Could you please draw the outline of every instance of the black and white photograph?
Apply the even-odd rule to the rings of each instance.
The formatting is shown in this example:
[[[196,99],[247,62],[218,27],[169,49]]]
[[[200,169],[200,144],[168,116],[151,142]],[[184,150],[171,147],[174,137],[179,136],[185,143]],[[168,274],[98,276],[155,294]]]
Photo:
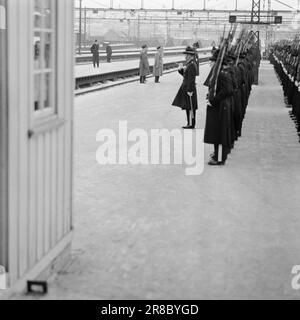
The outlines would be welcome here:
[[[85,300],[108,302],[98,305],[99,320],[110,316],[114,319],[162,316],[200,319],[201,307],[194,301],[239,300],[300,300],[300,0],[45,0],[0,0],[0,300],[21,301]],[[130,304],[119,307],[114,301],[149,301],[143,310]],[[172,300],[167,306],[150,302]]]

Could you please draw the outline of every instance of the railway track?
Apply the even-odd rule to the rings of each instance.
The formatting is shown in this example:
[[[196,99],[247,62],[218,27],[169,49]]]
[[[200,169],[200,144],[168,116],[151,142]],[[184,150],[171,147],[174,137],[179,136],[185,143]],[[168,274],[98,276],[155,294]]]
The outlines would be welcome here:
[[[87,76],[79,77],[76,78],[76,89],[75,94],[78,95],[87,93],[108,88],[117,85],[130,82],[137,81],[139,74],[139,68],[137,67],[135,68],[130,68],[130,69],[104,73],[100,74],[96,74]],[[179,61],[164,63],[164,73],[172,72],[177,70],[178,63],[182,63],[186,62],[182,59],[177,60]],[[210,55],[200,58],[199,61],[202,64],[208,62]],[[150,70],[152,74],[153,68],[151,65]],[[118,81],[122,79],[124,81]]]

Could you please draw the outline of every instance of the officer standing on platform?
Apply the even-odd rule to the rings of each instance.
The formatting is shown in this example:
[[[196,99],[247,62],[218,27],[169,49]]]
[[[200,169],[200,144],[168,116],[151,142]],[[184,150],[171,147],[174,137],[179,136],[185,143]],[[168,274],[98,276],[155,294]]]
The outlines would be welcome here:
[[[197,66],[195,62],[195,50],[191,47],[189,45],[183,53],[186,55],[186,67],[180,66],[178,71],[183,77],[183,82],[172,104],[174,106],[179,107],[183,110],[186,110],[187,124],[183,129],[194,129],[196,125],[196,111],[198,108],[197,93],[196,88],[196,84]]]

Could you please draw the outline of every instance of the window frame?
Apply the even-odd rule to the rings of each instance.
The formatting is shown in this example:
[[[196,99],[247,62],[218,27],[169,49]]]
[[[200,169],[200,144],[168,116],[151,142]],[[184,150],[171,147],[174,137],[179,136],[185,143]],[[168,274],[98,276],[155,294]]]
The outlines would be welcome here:
[[[31,0],[32,24],[31,23],[32,33],[32,39],[34,39],[36,33],[40,33],[42,40],[48,35],[50,35],[50,68],[46,68],[44,64],[46,60],[40,58],[43,64],[39,69],[35,69],[34,60],[34,52],[33,47],[30,47],[31,53],[31,82],[32,102],[30,105],[30,113],[33,126],[38,125],[43,122],[47,122],[57,118],[58,116],[56,93],[57,89],[56,85],[57,73],[57,45],[58,41],[57,26],[57,13],[58,5],[57,0],[50,0],[50,8],[51,12],[50,23],[50,28],[44,26],[40,27],[35,27],[35,0]],[[40,88],[39,103],[42,107],[41,109],[35,110],[34,106],[35,98],[35,78],[38,74],[42,75],[41,87]],[[49,107],[44,108],[46,81],[46,75],[50,75],[49,96]],[[44,46],[41,46],[40,51],[40,56],[44,57],[45,53]]]

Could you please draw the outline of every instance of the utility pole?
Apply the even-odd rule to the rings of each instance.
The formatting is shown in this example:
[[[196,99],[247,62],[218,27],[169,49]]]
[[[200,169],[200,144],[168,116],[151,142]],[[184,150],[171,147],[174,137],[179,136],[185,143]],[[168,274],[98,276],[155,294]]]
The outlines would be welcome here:
[[[172,10],[176,9],[175,8],[175,0],[172,0]],[[299,1],[300,1],[300,0],[299,0]]]
[[[87,10],[85,6],[84,13],[84,45],[86,48],[87,44]]]
[[[81,54],[82,38],[82,0],[79,0],[80,6],[79,4],[80,9],[79,16],[79,54]]]
[[[236,0],[235,5],[235,11],[237,11],[237,5],[238,7],[237,1],[238,0]]]
[[[128,41],[131,41],[130,36],[131,38],[131,29],[130,31],[131,27],[131,23],[129,19],[127,22],[128,26]]]
[[[270,41],[271,41],[272,33],[272,26],[269,24],[268,26],[267,24],[266,31],[266,45],[265,43],[266,48],[266,50],[268,46]],[[268,4],[267,21],[268,23],[271,23],[271,0],[268,0]]]
[[[203,0],[203,10],[206,10],[206,0]]]
[[[261,1],[259,0],[252,0],[252,4],[251,21],[251,25],[253,29],[253,24],[257,24],[257,26],[260,24],[261,20]],[[254,61],[255,65],[253,66],[254,72],[254,84],[257,85],[258,85],[259,72],[259,66],[256,61]],[[260,32],[258,28],[256,31],[252,31],[256,41],[257,46],[260,47]]]
[[[261,12],[260,10],[261,6],[260,5],[261,1],[259,0],[252,0],[252,6],[251,19],[251,23],[259,23],[260,21],[260,16]]]
[[[138,18],[137,25],[138,23],[137,28],[137,34],[138,46],[140,46],[140,14],[138,11]]]
[[[171,21],[167,20],[167,40],[166,42],[167,44],[170,38],[170,22]]]
[[[268,0],[268,20],[267,20],[269,24],[271,21],[271,9],[272,5],[271,4],[271,0]]]
[[[253,24],[259,25],[261,21],[261,1],[259,0],[252,0],[252,4],[251,19],[251,25],[253,29]],[[254,31],[253,33],[256,38],[256,41],[259,45],[260,38],[260,34],[258,29],[255,33]]]

